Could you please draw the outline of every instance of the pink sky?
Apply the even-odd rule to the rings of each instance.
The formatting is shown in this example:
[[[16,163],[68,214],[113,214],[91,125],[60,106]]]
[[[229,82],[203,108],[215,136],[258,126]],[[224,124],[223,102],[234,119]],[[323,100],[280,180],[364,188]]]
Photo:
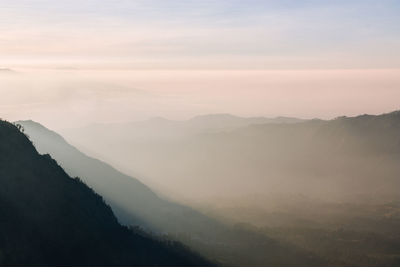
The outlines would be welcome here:
[[[305,70],[225,71],[163,71],[159,70],[131,71],[98,71],[22,70],[17,74],[10,75],[4,74],[0,75],[2,95],[0,102],[0,116],[9,120],[26,119],[33,119],[55,128],[72,127],[94,122],[119,122],[145,119],[156,115],[172,119],[186,119],[199,114],[218,113],[229,113],[241,116],[292,116],[304,118],[332,118],[343,115],[351,116],[366,113],[377,114],[400,109],[400,70],[394,69],[386,70]]]

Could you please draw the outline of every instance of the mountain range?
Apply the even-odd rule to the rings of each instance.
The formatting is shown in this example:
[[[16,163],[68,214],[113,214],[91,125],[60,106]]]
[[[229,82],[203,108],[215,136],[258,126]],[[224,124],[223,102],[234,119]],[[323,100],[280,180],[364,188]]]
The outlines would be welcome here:
[[[241,195],[280,193],[295,194],[303,194],[327,200],[337,200],[357,197],[361,194],[375,196],[394,195],[399,185],[399,144],[400,112],[393,112],[380,115],[364,115],[353,117],[341,117],[331,120],[289,120],[294,123],[267,122],[263,123],[254,119],[238,119],[234,116],[222,115],[205,116],[178,123],[161,120],[113,125],[99,125],[61,131],[64,136],[73,144],[113,164],[126,173],[139,176],[146,184],[175,198],[194,201],[220,197],[234,197]],[[239,121],[234,128],[230,120]]]

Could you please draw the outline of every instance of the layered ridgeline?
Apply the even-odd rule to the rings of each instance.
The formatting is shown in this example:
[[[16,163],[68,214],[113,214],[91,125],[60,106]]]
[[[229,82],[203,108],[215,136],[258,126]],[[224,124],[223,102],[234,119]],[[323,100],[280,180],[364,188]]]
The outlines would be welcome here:
[[[327,200],[357,197],[361,195],[392,195],[400,185],[399,143],[400,113],[394,112],[377,116],[365,115],[354,117],[342,117],[332,120],[293,121],[294,123],[248,119],[246,123],[228,124],[225,119],[212,116],[193,119],[202,122],[197,124],[190,120],[179,124],[156,120],[151,122],[119,125],[95,125],[80,129],[64,131],[66,137],[75,144],[83,144],[87,149],[117,164],[129,173],[140,173],[145,182],[159,187],[175,196],[183,196],[187,199],[205,199],[213,197],[236,197],[242,195],[279,193],[286,194],[302,194]],[[201,125],[191,131],[185,129],[194,129],[194,125]],[[170,134],[166,138],[164,132]]]
[[[273,239],[264,235],[260,235],[248,229],[237,227],[226,226],[185,206],[161,198],[138,180],[123,174],[104,162],[87,156],[69,144],[58,134],[33,121],[20,121],[16,123],[23,126],[26,133],[33,142],[40,153],[50,153],[65,170],[72,176],[78,176],[97,192],[101,194],[114,210],[120,221],[128,225],[137,225],[158,234],[167,234],[183,242],[187,245],[225,266],[318,266],[325,263],[313,254]]]
[[[229,132],[242,127],[247,127],[251,125],[278,124],[289,124],[302,122],[302,119],[287,117],[268,118],[264,117],[240,117],[228,114],[212,114],[197,116],[187,120],[177,121],[158,117],[142,121],[124,123],[92,124],[82,128],[72,129],[64,129],[60,133],[81,150],[105,161],[134,176],[141,177],[146,184],[164,193],[168,193],[176,199],[182,196],[188,199],[199,194],[203,195],[206,192],[214,195],[216,190],[230,191],[232,179],[227,177],[228,182],[221,185],[216,184],[220,181],[220,173],[213,174],[213,169],[228,167],[225,163],[232,155],[224,158],[220,158],[215,161],[213,154],[219,146],[201,148],[202,144],[199,144],[200,150],[192,150],[195,142],[202,142],[203,134],[217,134],[221,132]],[[240,157],[240,151],[234,152]]]
[[[109,206],[105,204],[102,198],[78,179],[72,179],[64,171],[49,155],[40,155],[25,135],[18,130],[16,126],[0,120],[0,266],[182,266],[206,266],[210,264],[176,244],[158,241],[138,231],[132,231],[120,225]]]

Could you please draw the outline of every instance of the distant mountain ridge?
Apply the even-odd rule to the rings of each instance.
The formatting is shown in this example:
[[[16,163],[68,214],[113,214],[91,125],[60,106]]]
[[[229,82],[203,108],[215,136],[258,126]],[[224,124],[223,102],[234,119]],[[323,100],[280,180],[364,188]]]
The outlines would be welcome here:
[[[304,119],[300,119],[298,118],[281,116],[273,118],[263,117],[242,117],[226,113],[217,113],[215,114],[199,115],[187,120],[173,120],[162,117],[153,117],[147,120],[137,121],[122,123],[97,123],[88,125],[82,128],[99,127],[105,127],[105,126],[113,128],[124,127],[151,127],[155,125],[167,127],[174,127],[182,129],[187,129],[192,128],[198,130],[206,130],[212,128],[218,128],[222,129],[227,128],[247,126],[253,124],[276,123],[297,123],[305,121]]]
[[[205,127],[210,127],[214,128],[219,127],[223,128],[226,127],[241,127],[247,125],[255,124],[276,123],[296,123],[304,121],[304,120],[296,118],[290,117],[277,117],[273,118],[261,117],[241,117],[229,114],[225,114],[216,114],[202,115],[194,117],[186,121],[187,123],[199,126]]]
[[[196,125],[203,125],[198,128],[192,127],[190,121],[183,122],[184,126],[169,125],[168,128],[155,122],[150,128],[146,125],[121,125],[115,128],[103,127],[70,130],[65,132],[65,136],[75,144],[83,144],[100,155],[107,156],[110,162],[116,162],[127,172],[137,172],[146,178],[146,183],[166,190],[171,194],[184,193],[186,198],[202,197],[206,194],[217,196],[224,193],[227,185],[231,188],[238,188],[250,194],[272,191],[288,190],[319,194],[315,197],[344,197],[338,192],[350,192],[350,188],[359,193],[392,193],[399,182],[396,178],[400,172],[397,167],[399,151],[400,111],[396,111],[379,115],[363,115],[352,117],[340,117],[330,120],[313,119],[294,123],[256,123],[252,120],[240,127],[225,127],[218,122],[215,127],[208,127],[218,120],[234,121],[238,118],[227,115],[204,117],[194,119]],[[197,122],[207,121],[207,126]],[[380,178],[388,182],[380,184]]]

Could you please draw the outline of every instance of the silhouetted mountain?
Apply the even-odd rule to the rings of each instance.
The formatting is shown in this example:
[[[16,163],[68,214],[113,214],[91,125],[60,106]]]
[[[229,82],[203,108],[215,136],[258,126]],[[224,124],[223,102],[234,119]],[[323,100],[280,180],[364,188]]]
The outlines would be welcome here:
[[[39,155],[27,137],[18,130],[16,126],[0,120],[0,265],[5,267],[12,266],[206,266],[210,264],[185,249],[180,245],[175,243],[160,242],[138,231],[132,231],[118,223],[110,207],[105,204],[103,199],[78,179],[72,179],[64,171],[49,155]]]
[[[181,241],[205,255],[227,266],[273,266],[277,265],[284,266],[291,266],[295,263],[299,266],[318,266],[322,261],[311,254],[262,235],[258,235],[248,230],[226,226],[185,206],[167,201],[159,197],[146,186],[134,178],[124,175],[105,163],[85,155],[70,145],[59,135],[32,121],[19,121],[37,148],[42,153],[50,153],[66,170],[69,174],[80,177],[98,192],[102,194],[124,224],[137,225],[161,233],[166,233]]]

